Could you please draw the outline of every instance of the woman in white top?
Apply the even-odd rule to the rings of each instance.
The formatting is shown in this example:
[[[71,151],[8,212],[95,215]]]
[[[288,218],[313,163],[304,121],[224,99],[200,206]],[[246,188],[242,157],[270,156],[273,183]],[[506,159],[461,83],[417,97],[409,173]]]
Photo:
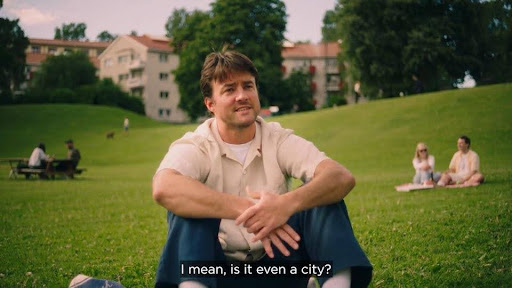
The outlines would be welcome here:
[[[50,160],[49,156],[45,154],[45,145],[44,143],[40,143],[33,151],[29,159],[28,166],[32,168],[45,168],[46,166],[46,162]]]
[[[429,155],[427,146],[424,142],[419,142],[416,147],[415,157],[413,158],[412,163],[416,173],[413,179],[413,184],[432,184],[438,181],[440,177],[440,172],[434,172],[435,160],[434,155]]]

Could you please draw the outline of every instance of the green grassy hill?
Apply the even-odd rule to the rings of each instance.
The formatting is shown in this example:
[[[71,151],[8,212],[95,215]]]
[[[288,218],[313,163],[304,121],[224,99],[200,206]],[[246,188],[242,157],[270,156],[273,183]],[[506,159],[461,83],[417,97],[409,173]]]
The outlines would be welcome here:
[[[346,199],[356,235],[375,267],[373,287],[507,287],[512,281],[512,260],[509,253],[511,240],[512,154],[509,148],[512,141],[512,84],[504,84],[370,102],[363,104],[270,118],[312,141],[330,156],[348,167],[356,175],[357,186]],[[0,106],[0,157],[27,157],[40,141],[45,141],[48,153],[63,157],[66,152],[64,139],[73,138],[83,157],[81,165],[89,171],[72,181],[9,180],[6,163],[0,164],[0,287],[65,287],[73,276],[80,273],[121,281],[127,287],[152,287],[159,255],[166,236],[165,211],[152,202],[151,195],[151,177],[171,142],[197,125],[166,125],[116,108],[77,105],[26,105],[20,106]],[[414,173],[411,163],[416,143],[422,141],[426,142],[431,153],[436,156],[436,170],[445,170],[456,148],[456,139],[466,133],[472,140],[472,147],[481,157],[481,168],[488,182],[478,187],[459,189],[439,189],[401,194],[393,190],[394,186],[411,180]],[[128,135],[122,134],[122,121],[125,116],[130,117],[131,127]],[[115,139],[105,139],[106,131],[115,131]]]

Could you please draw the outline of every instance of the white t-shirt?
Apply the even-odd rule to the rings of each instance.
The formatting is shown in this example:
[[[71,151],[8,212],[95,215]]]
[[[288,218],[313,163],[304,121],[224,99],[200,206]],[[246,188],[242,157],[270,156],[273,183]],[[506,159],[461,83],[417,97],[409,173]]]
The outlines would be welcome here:
[[[41,148],[38,147],[34,149],[29,159],[28,165],[31,166],[40,166],[41,164],[41,160],[49,161],[48,160],[49,158],[44,152]]]

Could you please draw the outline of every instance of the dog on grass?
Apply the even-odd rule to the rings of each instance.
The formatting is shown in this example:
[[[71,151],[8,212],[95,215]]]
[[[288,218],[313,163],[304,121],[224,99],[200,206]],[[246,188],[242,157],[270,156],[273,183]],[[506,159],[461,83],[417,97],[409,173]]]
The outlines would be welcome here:
[[[106,133],[106,138],[109,139],[113,139],[114,137],[114,131],[111,131]]]

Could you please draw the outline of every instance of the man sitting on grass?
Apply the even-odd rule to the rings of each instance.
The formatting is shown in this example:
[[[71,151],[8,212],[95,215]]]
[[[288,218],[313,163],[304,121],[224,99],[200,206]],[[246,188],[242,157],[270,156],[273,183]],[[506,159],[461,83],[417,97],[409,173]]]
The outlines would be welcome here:
[[[442,186],[454,184],[471,185],[476,185],[481,184],[484,180],[484,176],[479,171],[480,162],[478,154],[470,149],[471,141],[467,136],[464,135],[458,138],[457,145],[458,151],[453,156],[449,165],[449,170],[443,173],[437,185]]]
[[[354,235],[343,199],[355,185],[354,177],[344,166],[329,158],[310,142],[275,123],[268,123],[259,117],[258,72],[253,63],[247,56],[233,51],[211,53],[205,60],[201,74],[201,89],[206,107],[215,116],[172,144],[153,178],[153,198],[168,211],[169,232],[156,275],[156,287],[245,287],[306,287],[310,275],[291,276],[278,278],[252,277],[205,277],[183,275],[181,265],[184,261],[216,261],[236,263],[275,263],[280,260],[295,263],[302,261],[331,261],[333,276],[318,278],[323,287],[365,287],[370,283],[372,267]],[[300,179],[306,184],[289,192],[287,180],[291,177]]]

